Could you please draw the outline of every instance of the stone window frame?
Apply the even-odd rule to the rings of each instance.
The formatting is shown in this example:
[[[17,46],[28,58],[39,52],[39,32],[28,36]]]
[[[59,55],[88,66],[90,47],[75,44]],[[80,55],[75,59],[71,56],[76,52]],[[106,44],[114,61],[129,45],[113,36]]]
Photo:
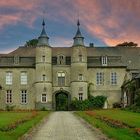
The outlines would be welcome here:
[[[47,76],[44,74],[42,74],[42,78],[41,81],[46,81],[47,80]]]
[[[28,102],[28,98],[27,95],[28,97],[27,91],[28,90],[21,90],[21,104],[27,104]]]
[[[13,101],[12,97],[13,99],[12,95],[13,96],[12,94],[12,90],[6,90],[6,104],[11,104]]]
[[[42,62],[46,62],[46,56],[44,55],[42,55]]]
[[[20,76],[20,84],[23,85],[27,85],[28,83],[28,78],[27,71],[21,71]],[[25,74],[25,75],[24,76],[24,74]]]
[[[110,77],[110,81],[111,85],[117,85],[118,77],[117,79],[118,75],[117,77],[117,72],[111,72]]]
[[[11,71],[7,71],[6,74],[6,85],[12,85],[13,81],[13,72]]]
[[[48,101],[47,94],[46,93],[42,93],[41,96],[41,103],[47,103]],[[44,101],[44,99],[45,99],[45,100]]]
[[[60,65],[65,65],[66,63],[66,58],[64,54],[58,54],[57,57],[57,64]]]
[[[108,56],[106,54],[105,56],[101,56],[101,62],[102,66],[107,66],[108,60]]]
[[[78,78],[79,81],[83,81],[84,77],[83,79],[83,74],[79,74],[78,77]]]
[[[83,99],[83,93],[79,93],[79,98],[78,96],[79,101],[82,101]]]
[[[104,72],[97,72],[96,75],[96,85],[104,85]]]
[[[62,71],[58,71],[57,74],[58,86],[65,86],[66,82],[66,72]]]

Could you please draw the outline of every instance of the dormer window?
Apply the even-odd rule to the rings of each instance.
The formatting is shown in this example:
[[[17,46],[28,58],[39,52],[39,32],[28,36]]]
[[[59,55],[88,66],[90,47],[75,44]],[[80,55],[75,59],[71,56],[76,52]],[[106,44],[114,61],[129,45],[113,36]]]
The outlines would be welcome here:
[[[108,61],[107,56],[102,56],[101,59],[102,66],[107,66],[107,59]]]
[[[63,55],[59,55],[57,61],[58,64],[60,65],[64,65],[65,63],[65,56]]]

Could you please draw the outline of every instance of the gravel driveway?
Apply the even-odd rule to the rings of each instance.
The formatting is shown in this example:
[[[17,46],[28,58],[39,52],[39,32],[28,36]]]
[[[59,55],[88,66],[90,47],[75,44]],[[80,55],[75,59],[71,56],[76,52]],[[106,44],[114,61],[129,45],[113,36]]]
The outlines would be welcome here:
[[[41,127],[32,138],[32,140],[102,140],[100,139],[104,140],[107,138],[99,138],[98,134],[90,128],[87,124],[82,122],[80,118],[76,116],[71,112],[65,112],[61,111],[63,112],[53,112],[50,116],[47,122],[42,125]]]

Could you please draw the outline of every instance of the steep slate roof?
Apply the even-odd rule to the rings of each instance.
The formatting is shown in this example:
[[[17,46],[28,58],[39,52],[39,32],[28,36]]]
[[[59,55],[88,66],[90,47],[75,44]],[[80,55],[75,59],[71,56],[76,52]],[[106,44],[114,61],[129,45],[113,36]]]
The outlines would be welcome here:
[[[102,67],[101,64],[101,56],[108,56],[108,66],[105,67],[111,66],[114,67],[122,67],[127,66],[128,69],[134,69],[132,70],[139,69],[140,69],[140,47],[85,47],[87,48],[88,62],[88,67]],[[35,62],[35,47],[20,47],[15,50],[14,51],[7,54],[0,54],[0,59],[2,59],[5,57],[13,57],[18,56],[24,58],[28,58],[28,60],[30,59],[32,63],[31,63],[26,62],[29,64],[27,65],[32,64],[33,67],[33,57]],[[52,53],[53,57],[56,56],[60,54],[62,54],[66,56],[71,56],[71,51],[72,47],[52,47]],[[0,61],[0,64],[2,68],[2,62],[4,61]]]

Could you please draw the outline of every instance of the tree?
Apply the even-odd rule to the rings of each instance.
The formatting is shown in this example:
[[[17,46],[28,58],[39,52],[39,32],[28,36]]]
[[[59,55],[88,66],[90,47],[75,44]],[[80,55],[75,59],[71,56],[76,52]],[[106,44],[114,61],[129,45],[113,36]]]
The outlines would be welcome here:
[[[25,46],[29,47],[33,47],[37,46],[38,40],[39,39],[33,39],[28,41],[27,41],[25,45]]]
[[[118,46],[121,47],[137,47],[139,45],[137,43],[131,42],[124,42],[116,45],[118,48]]]

